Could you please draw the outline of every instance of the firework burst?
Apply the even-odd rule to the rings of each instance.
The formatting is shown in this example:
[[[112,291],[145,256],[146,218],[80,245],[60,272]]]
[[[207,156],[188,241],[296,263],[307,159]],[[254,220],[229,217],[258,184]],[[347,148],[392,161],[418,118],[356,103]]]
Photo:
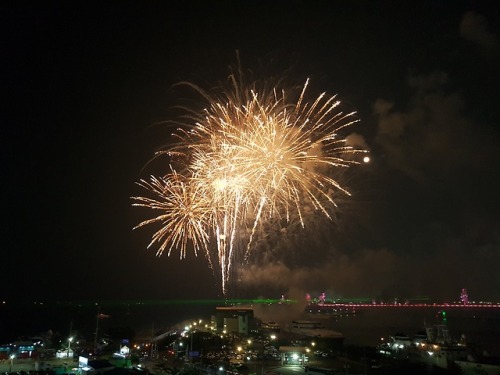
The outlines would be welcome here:
[[[188,246],[192,244],[195,252],[202,251],[210,262],[214,254],[221,272],[222,291],[226,293],[231,267],[239,247],[234,244],[242,239],[240,233],[248,233],[244,252],[246,257],[252,252],[252,240],[259,223],[297,218],[304,227],[305,206],[309,205],[330,219],[329,209],[336,206],[334,193],[350,194],[335,178],[337,171],[358,163],[353,154],[367,152],[347,146],[344,138],[339,135],[342,130],[356,122],[352,113],[343,113],[337,109],[340,103],[335,97],[322,94],[313,101],[306,100],[307,80],[298,93],[297,100],[288,102],[286,92],[274,89],[241,88],[234,80],[232,90],[219,96],[212,96],[193,86],[208,102],[208,108],[199,112],[188,110],[184,121],[174,134],[176,142],[159,154],[167,154],[181,172],[170,166],[168,174],[160,178],[152,177],[149,182],[141,180],[138,184],[156,197],[133,197],[136,205],[160,211],[158,216],[140,223],[137,227],[154,224],[161,227],[153,236],[150,245],[158,245],[158,255],[178,248],[181,258],[185,257]]]

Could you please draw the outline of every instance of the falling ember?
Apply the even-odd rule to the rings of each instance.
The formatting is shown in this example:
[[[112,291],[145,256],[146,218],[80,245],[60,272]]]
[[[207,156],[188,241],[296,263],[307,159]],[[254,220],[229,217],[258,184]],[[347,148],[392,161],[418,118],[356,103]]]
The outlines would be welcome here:
[[[336,207],[331,191],[351,195],[334,177],[338,171],[359,163],[353,155],[367,152],[347,146],[339,132],[357,122],[352,113],[344,114],[338,110],[339,100],[324,94],[309,102],[306,97],[307,81],[298,93],[296,101],[289,103],[285,91],[247,88],[235,83],[230,91],[213,97],[192,85],[208,102],[207,108],[199,113],[190,109],[174,135],[176,142],[160,153],[171,157],[169,172],[161,178],[151,177],[149,182],[141,180],[138,184],[157,198],[132,197],[135,206],[146,207],[159,212],[158,216],[140,223],[136,228],[156,224],[159,228],[152,237],[151,246],[158,246],[158,256],[165,251],[170,255],[175,248],[184,257],[189,246],[204,253],[211,267],[213,256],[217,259],[221,274],[222,292],[226,294],[231,268],[236,255],[240,251],[241,233],[251,232],[246,239],[245,257],[252,252],[252,239],[260,224],[276,219],[289,221],[291,217],[297,218],[303,226],[308,206],[330,218],[329,210]]]

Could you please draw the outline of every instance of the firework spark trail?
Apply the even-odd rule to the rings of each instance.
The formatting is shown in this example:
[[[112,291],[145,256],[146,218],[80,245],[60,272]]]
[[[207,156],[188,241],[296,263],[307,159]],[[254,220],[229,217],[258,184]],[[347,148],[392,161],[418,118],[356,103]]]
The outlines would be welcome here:
[[[134,206],[141,206],[161,211],[162,214],[152,219],[141,222],[136,228],[159,222],[163,225],[153,236],[149,247],[156,243],[161,243],[157,253],[161,254],[168,248],[168,256],[174,247],[180,249],[180,257],[185,258],[187,243],[191,239],[196,253],[201,249],[206,250],[209,237],[206,229],[209,224],[209,211],[210,207],[199,191],[195,189],[180,175],[174,171],[169,175],[159,179],[152,176],[150,183],[142,180],[137,184],[157,195],[160,199],[155,199],[144,197],[133,198],[138,202]],[[170,219],[176,216],[176,220]]]
[[[160,216],[141,222],[137,227],[158,223],[162,227],[153,235],[150,245],[159,244],[158,256],[168,248],[168,255],[175,248],[179,249],[181,258],[185,257],[188,244],[192,242],[195,252],[203,251],[209,262],[211,258],[210,237],[215,236],[223,292],[226,293],[239,230],[250,228],[245,257],[250,254],[252,241],[259,224],[276,219],[290,221],[291,216],[298,217],[304,227],[305,204],[310,203],[315,210],[330,218],[327,205],[336,207],[331,191],[349,192],[330,174],[358,163],[351,155],[367,151],[354,149],[345,145],[345,139],[338,136],[339,131],[357,122],[353,117],[354,113],[345,114],[336,110],[340,103],[335,96],[327,97],[324,93],[311,102],[306,101],[306,89],[310,81],[306,81],[295,104],[287,103],[285,91],[269,90],[244,89],[234,81],[232,90],[219,97],[212,97],[193,85],[210,104],[200,113],[187,109],[186,122],[173,135],[178,141],[163,152],[182,168],[182,174],[171,167],[171,172],[161,178],[152,177],[150,182],[142,181],[138,184],[159,198],[133,197],[135,205],[161,211]]]

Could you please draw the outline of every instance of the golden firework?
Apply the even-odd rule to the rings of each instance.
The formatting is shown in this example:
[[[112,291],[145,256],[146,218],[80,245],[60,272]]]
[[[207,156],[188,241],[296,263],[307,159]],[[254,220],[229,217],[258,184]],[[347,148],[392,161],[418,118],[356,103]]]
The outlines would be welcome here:
[[[336,204],[332,192],[350,193],[335,179],[337,171],[359,163],[353,154],[367,152],[347,146],[340,132],[357,121],[354,117],[354,112],[346,114],[338,110],[340,102],[335,97],[322,94],[312,101],[306,100],[307,80],[298,93],[297,100],[288,103],[285,91],[258,89],[254,86],[246,90],[236,83],[229,92],[216,96],[211,96],[194,86],[208,101],[208,107],[198,113],[189,109],[184,123],[174,134],[176,141],[163,152],[171,156],[171,162],[182,166],[182,175],[170,166],[171,172],[162,178],[151,177],[150,182],[140,181],[140,185],[154,194],[157,198],[133,197],[137,205],[160,211],[160,215],[137,225],[159,224],[160,228],[153,236],[150,245],[159,244],[158,255],[167,249],[169,255],[174,248],[180,249],[181,258],[185,256],[188,244],[192,243],[196,253],[201,248],[210,261],[211,257],[210,238],[214,240],[221,275],[222,289],[225,294],[236,247],[235,242],[241,229],[250,228],[250,234],[247,239],[246,254],[251,251],[252,240],[259,223],[276,218],[288,220],[293,216],[304,226],[305,207],[310,206],[330,218],[329,209]]]

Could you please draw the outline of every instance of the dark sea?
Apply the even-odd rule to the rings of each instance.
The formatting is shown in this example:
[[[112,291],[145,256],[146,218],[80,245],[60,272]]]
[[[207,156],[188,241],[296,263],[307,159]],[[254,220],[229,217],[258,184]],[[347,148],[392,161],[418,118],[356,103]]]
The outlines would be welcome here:
[[[42,336],[50,330],[63,336],[78,335],[92,341],[97,328],[99,335],[105,334],[111,330],[130,328],[139,336],[146,336],[151,337],[152,334],[168,330],[173,326],[185,320],[202,318],[207,319],[215,312],[216,301],[108,301],[100,304],[83,302],[20,303],[0,305],[0,344],[12,341],[22,337]]]
[[[9,342],[18,338],[39,335],[51,330],[64,336],[77,334],[92,340],[97,327],[101,334],[113,329],[130,328],[136,333],[136,337],[145,337],[168,330],[173,326],[185,320],[209,319],[215,312],[215,307],[222,305],[216,301],[140,301],[138,302],[110,302],[99,305],[88,303],[60,303],[0,305],[0,344]],[[273,307],[255,309],[255,316],[266,321],[274,320],[284,324],[282,318],[285,314],[289,319],[297,319],[321,321],[325,327],[341,332],[345,337],[345,344],[352,345],[375,346],[381,343],[381,338],[386,338],[397,333],[404,333],[411,337],[428,325],[446,323],[452,339],[458,340],[463,336],[468,343],[488,351],[492,355],[500,356],[500,308],[420,307],[372,307],[358,308],[348,314],[336,315],[310,314],[298,316],[296,307],[279,306],[275,311]],[[439,313],[446,310],[446,319]],[[102,319],[97,319],[98,314],[102,314]],[[286,314],[288,307],[291,314]]]
[[[381,338],[387,339],[391,335],[402,333],[412,337],[417,333],[425,330],[425,326],[431,326],[437,324],[446,324],[452,340],[458,341],[463,337],[466,343],[488,351],[490,355],[500,356],[500,308],[420,307],[389,307],[371,307],[358,309],[352,314],[326,318],[325,326],[328,326],[343,333],[345,337],[345,344],[375,346],[381,343]],[[443,320],[443,310],[446,314]]]

